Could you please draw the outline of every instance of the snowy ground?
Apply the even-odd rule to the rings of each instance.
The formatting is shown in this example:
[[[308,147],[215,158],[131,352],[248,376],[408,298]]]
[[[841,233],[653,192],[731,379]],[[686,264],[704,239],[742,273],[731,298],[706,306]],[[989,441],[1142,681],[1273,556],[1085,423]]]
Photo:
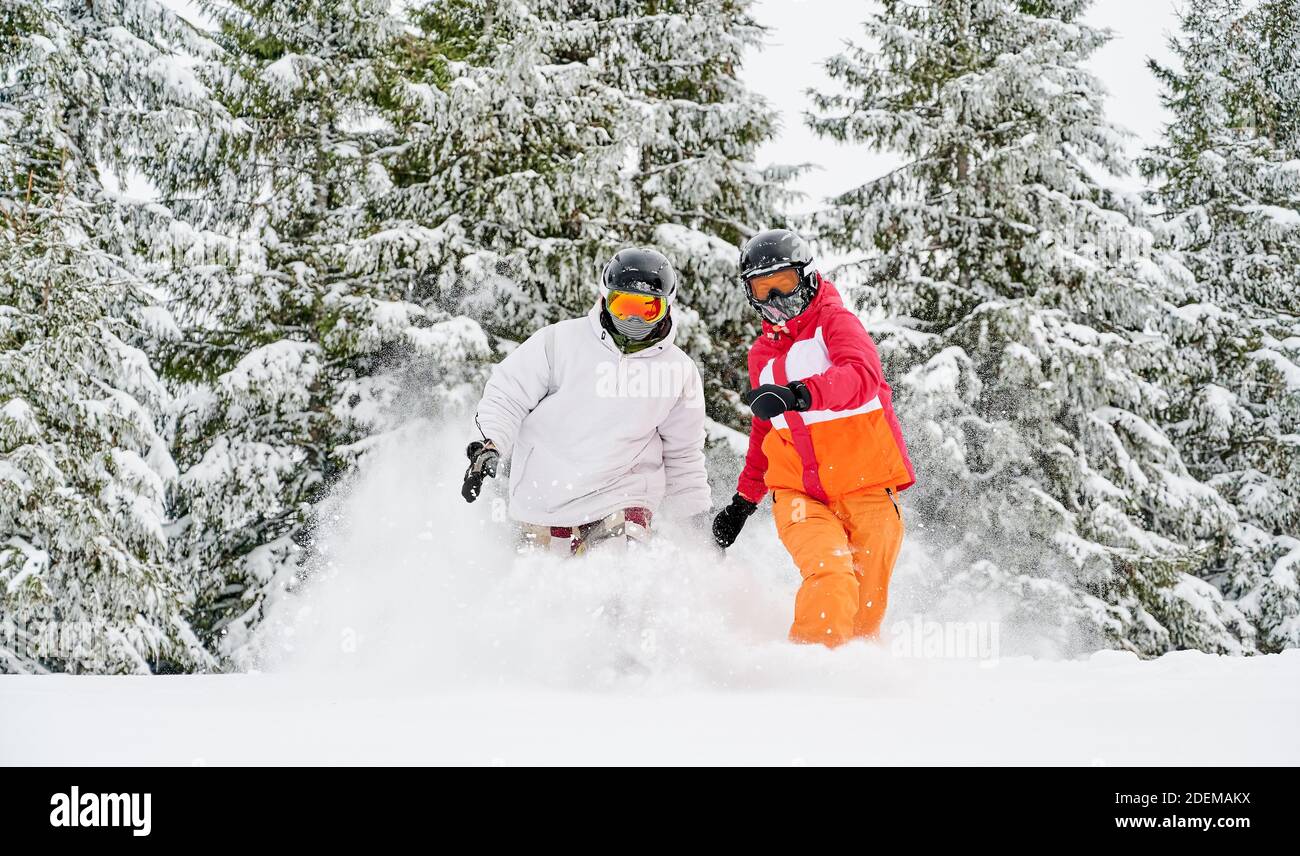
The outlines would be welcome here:
[[[697,763],[826,764],[859,763],[1300,764],[1300,651],[1285,655],[1235,660],[1187,652],[1144,663],[1123,654],[1101,654],[1083,662],[1046,662],[1017,657],[989,668],[966,662],[857,657],[833,689],[563,691],[519,688],[431,689],[385,682],[327,679],[317,676],[245,675],[163,678],[27,677],[0,679],[0,760],[6,764],[435,763]]]
[[[260,635],[245,642],[250,674],[141,678],[49,676],[0,677],[0,764],[265,763],[907,763],[1300,764],[1300,650],[1269,657],[1226,658],[1186,652],[1146,662],[1118,651],[1079,656],[1090,644],[1057,627],[1027,621],[991,598],[943,603],[926,580],[926,532],[912,532],[895,578],[885,641],[828,651],[784,642],[797,575],[774,536],[767,513],[757,514],[725,557],[666,525],[661,542],[632,554],[609,551],[578,561],[514,555],[491,493],[469,507],[457,495],[464,439],[458,431],[434,435],[424,426],[377,450],[360,481],[340,496],[320,545],[327,560],[307,590],[278,600]],[[978,630],[970,637],[939,635],[954,627]]]

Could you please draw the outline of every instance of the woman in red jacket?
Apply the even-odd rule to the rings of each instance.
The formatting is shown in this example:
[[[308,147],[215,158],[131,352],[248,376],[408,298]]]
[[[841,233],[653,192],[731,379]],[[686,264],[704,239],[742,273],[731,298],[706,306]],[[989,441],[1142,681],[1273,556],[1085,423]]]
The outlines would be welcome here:
[[[774,228],[752,237],[741,250],[740,268],[749,301],[763,316],[762,334],[751,347],[748,361],[751,389],[743,399],[753,413],[749,449],[734,499],[714,518],[713,533],[720,546],[729,547],[766,492],[773,491],[773,513],[779,535],[802,574],[790,639],[835,646],[855,637],[876,638],[883,621],[890,577],[905,531],[895,495],[916,481],[875,346],[858,317],[844,306],[837,290],[814,269],[809,245],[793,232]]]

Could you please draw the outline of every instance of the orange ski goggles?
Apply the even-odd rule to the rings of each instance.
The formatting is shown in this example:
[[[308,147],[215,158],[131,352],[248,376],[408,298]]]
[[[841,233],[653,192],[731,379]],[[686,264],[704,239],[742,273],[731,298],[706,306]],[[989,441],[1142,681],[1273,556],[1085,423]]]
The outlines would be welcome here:
[[[648,323],[653,323],[663,318],[667,311],[667,302],[661,297],[622,291],[610,291],[606,299],[606,307],[611,316],[623,320],[638,318]]]
[[[765,302],[774,296],[789,296],[796,291],[801,281],[800,273],[794,268],[785,268],[770,273],[759,275],[747,280],[746,283],[751,295],[756,301]]]

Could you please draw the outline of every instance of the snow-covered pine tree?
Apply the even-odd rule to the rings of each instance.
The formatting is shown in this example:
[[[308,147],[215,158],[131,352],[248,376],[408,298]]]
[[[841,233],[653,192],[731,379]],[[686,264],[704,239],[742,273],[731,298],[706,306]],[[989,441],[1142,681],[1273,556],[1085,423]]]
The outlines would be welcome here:
[[[122,204],[104,187],[103,168],[128,169],[136,132],[187,104],[182,78],[172,74],[170,37],[182,38],[185,25],[151,0],[94,3],[12,0],[0,14],[0,305],[0,671],[137,672],[205,667],[211,661],[185,620],[189,594],[166,561],[164,489],[176,470],[156,424],[167,397],[145,354],[131,344],[156,308],[133,269]]]
[[[438,366],[428,394],[452,394],[487,346],[481,331],[468,320],[436,317],[405,299],[403,271],[367,267],[356,258],[374,238],[376,201],[393,190],[385,163],[398,143],[380,111],[403,85],[393,57],[405,29],[386,0],[312,0],[300,3],[237,0],[207,5],[221,52],[197,65],[197,73],[232,120],[217,127],[200,121],[157,153],[152,178],[163,193],[171,255],[166,284],[179,328],[166,349],[166,376],[182,393],[174,416],[173,449],[182,472],[174,501],[173,556],[194,577],[197,593],[195,625],[220,653],[239,656],[260,617],[268,592],[292,581],[310,538],[315,505],[356,459],[359,441],[388,426],[389,411],[404,386],[401,368],[412,355]]]
[[[747,388],[746,350],[758,331],[757,315],[749,308],[735,276],[738,245],[756,230],[785,224],[781,208],[792,196],[785,183],[798,171],[787,167],[758,168],[755,161],[756,150],[777,133],[777,112],[738,79],[745,52],[759,49],[765,31],[753,19],[748,0],[599,0],[595,2],[558,4],[574,19],[561,29],[563,55],[599,68],[600,78],[623,94],[633,134],[624,174],[628,186],[620,193],[626,205],[617,216],[617,234],[625,241],[656,246],[672,259],[681,275],[679,344],[701,363],[710,416],[738,428],[748,427],[748,410],[738,405],[736,391]]]
[[[519,341],[544,324],[583,313],[590,307],[600,266],[620,243],[610,229],[620,205],[620,179],[628,133],[621,95],[599,79],[596,69],[561,52],[563,30],[571,22],[554,0],[525,4],[495,0],[434,0],[411,8],[419,32],[403,40],[404,76],[409,83],[393,98],[387,115],[402,144],[389,173],[394,186],[378,208],[389,228],[377,234],[360,266],[375,269],[380,263],[422,273],[412,290],[416,300],[477,319],[496,336]]]
[[[409,268],[406,257],[429,262],[429,284],[444,308],[467,312],[506,339],[520,339],[546,323],[583,313],[591,306],[601,265],[615,249],[630,244],[655,244],[671,256],[682,272],[679,343],[704,364],[713,416],[736,423],[735,402],[722,392],[743,388],[743,349],[756,330],[735,280],[736,245],[751,230],[777,222],[789,169],[759,170],[753,163],[756,148],[775,133],[774,114],[737,80],[742,54],[762,38],[744,3],[709,0],[504,3],[499,0],[435,0],[417,8],[424,41],[408,40],[409,58],[425,72],[395,105],[392,123],[403,130],[405,168],[393,170],[395,190],[384,205],[394,227],[378,236],[389,248],[373,256]]]
[[[1150,197],[1163,213],[1162,240],[1175,250],[1189,274],[1185,298],[1165,326],[1183,350],[1179,381],[1168,411],[1169,431],[1196,476],[1211,483],[1232,505],[1238,521],[1216,544],[1211,560],[1224,590],[1255,625],[1261,651],[1300,646],[1300,358],[1300,1],[1270,0],[1247,12],[1240,0],[1192,0],[1181,13],[1181,32],[1170,40],[1180,68],[1150,64],[1165,88],[1164,101],[1173,117],[1160,144],[1152,147],[1141,163],[1144,174],[1158,182]]]
[[[1216,538],[1232,515],[1218,494],[1192,477],[1157,419],[1169,398],[1158,382],[1171,350],[1149,321],[1168,311],[1166,275],[1150,253],[1150,234],[1134,225],[1135,207],[1106,188],[1098,176],[1126,170],[1125,135],[1104,117],[1102,84],[1081,65],[1109,36],[1080,20],[1087,0],[939,0],[925,4],[886,0],[866,24],[867,41],[830,60],[827,69],[842,91],[814,95],[813,129],[834,139],[897,152],[905,162],[888,174],[836,197],[818,221],[821,236],[835,249],[869,253],[858,269],[866,284],[861,295],[894,317],[882,347],[898,379],[898,406],[920,475],[909,502],[933,545],[949,592],[981,588],[984,604],[1002,592],[1016,624],[1036,618],[1067,640],[1082,630],[1146,655],[1184,646],[1234,652],[1252,646],[1249,625],[1205,579],[1203,541]]]

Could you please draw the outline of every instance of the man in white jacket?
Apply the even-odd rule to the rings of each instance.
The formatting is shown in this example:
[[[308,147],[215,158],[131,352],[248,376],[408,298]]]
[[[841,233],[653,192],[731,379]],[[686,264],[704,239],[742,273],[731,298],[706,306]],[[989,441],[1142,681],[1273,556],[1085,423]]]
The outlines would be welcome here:
[[[482,439],[471,444],[463,494],[472,503],[486,476],[495,476],[498,456],[510,456],[509,511],[531,542],[570,553],[581,553],[588,544],[607,537],[641,538],[649,531],[651,517],[666,499],[674,516],[690,517],[708,512],[711,506],[703,449],[705,438],[702,384],[696,364],[673,343],[675,333],[671,304],[678,280],[667,258],[652,249],[626,249],[616,254],[603,270],[599,300],[586,317],[559,322],[534,333],[494,368],[475,417]]]

